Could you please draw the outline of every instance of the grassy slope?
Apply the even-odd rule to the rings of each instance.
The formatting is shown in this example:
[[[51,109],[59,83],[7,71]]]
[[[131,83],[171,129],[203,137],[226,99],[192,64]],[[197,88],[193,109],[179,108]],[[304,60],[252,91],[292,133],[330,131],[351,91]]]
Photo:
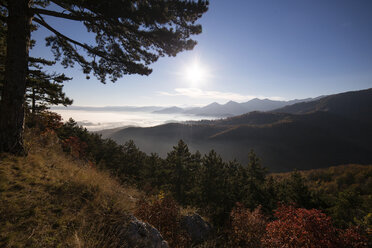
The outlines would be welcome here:
[[[82,162],[74,161],[62,152],[55,138],[27,138],[30,149],[28,157],[17,157],[5,154],[0,154],[0,247],[125,247],[125,243],[118,246],[120,238],[117,234],[126,227],[128,220],[128,214],[135,206],[135,198],[139,197],[139,192],[128,187],[124,188],[106,174],[88,166]]]

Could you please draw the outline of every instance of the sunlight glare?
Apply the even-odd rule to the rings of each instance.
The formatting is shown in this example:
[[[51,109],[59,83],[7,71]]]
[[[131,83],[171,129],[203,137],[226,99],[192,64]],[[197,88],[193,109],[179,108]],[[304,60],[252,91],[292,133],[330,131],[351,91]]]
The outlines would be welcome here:
[[[206,77],[206,72],[204,68],[196,61],[194,61],[186,70],[186,78],[190,83],[194,84],[199,83],[204,81]]]

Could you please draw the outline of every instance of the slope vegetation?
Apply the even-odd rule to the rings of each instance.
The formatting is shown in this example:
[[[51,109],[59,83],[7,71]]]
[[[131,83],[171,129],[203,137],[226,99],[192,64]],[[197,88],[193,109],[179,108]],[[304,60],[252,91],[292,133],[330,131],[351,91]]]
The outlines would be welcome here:
[[[0,168],[0,247],[127,247],[118,234],[125,229],[129,220],[129,214],[135,206],[133,199],[139,196],[139,192],[129,187],[124,188],[106,174],[95,169],[80,161],[75,161],[62,152],[56,138],[49,137],[27,138],[29,153],[28,157],[17,157],[1,153]]]

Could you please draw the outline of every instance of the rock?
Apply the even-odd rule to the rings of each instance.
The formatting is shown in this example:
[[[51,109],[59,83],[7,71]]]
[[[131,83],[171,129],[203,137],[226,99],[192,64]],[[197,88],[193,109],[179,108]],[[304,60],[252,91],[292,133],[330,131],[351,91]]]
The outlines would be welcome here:
[[[158,230],[149,224],[139,220],[133,216],[131,219],[126,231],[125,237],[129,247],[148,248],[169,248],[168,244],[163,238]]]
[[[183,216],[181,223],[182,228],[188,233],[192,241],[192,243],[197,244],[202,242],[206,240],[210,234],[212,229],[211,225],[207,222],[203,220],[201,216],[197,214],[192,214],[194,215]]]

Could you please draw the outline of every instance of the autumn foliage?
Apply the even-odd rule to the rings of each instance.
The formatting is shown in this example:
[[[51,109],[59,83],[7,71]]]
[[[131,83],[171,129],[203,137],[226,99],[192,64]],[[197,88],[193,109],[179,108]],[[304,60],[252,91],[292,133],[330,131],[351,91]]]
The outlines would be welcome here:
[[[64,149],[70,152],[71,156],[77,159],[81,159],[85,157],[85,151],[87,147],[87,144],[79,139],[79,138],[74,136],[70,136],[70,137],[64,140],[62,140],[62,144]]]
[[[174,199],[170,197],[165,197],[156,200],[151,203],[142,200],[138,202],[136,210],[135,215],[142,220],[149,223],[159,230],[165,240],[167,240],[171,248],[172,247],[189,247],[190,243],[190,239],[186,233],[182,230],[180,225],[181,217],[180,208]]]
[[[293,248],[297,247],[308,248],[358,248],[367,247],[366,239],[355,230],[351,228],[344,231],[334,227],[331,218],[319,210],[313,209],[309,210],[302,208],[296,208],[293,206],[286,206],[282,205],[276,210],[274,214],[277,219],[269,223],[266,228],[266,234],[263,239],[263,243],[265,247],[280,248]]]
[[[261,247],[261,240],[265,232],[266,222],[267,224],[266,218],[262,215],[261,211],[261,207],[257,207],[255,210],[251,211],[243,206],[241,203],[237,203],[235,208],[231,211],[230,218],[230,227],[227,233],[228,235],[228,245],[231,247],[240,247],[257,248]]]
[[[42,132],[47,132],[54,131],[62,127],[63,123],[62,121],[62,117],[58,114],[50,111],[43,111],[36,114],[30,113],[29,113],[27,117],[27,126],[31,128],[35,127]]]
[[[343,245],[339,247],[345,247],[345,248],[349,247],[356,248],[361,248],[368,247],[367,240],[366,236],[361,235],[361,233],[364,231],[359,228],[360,227],[352,226],[345,230],[341,231],[340,236],[340,243]]]

